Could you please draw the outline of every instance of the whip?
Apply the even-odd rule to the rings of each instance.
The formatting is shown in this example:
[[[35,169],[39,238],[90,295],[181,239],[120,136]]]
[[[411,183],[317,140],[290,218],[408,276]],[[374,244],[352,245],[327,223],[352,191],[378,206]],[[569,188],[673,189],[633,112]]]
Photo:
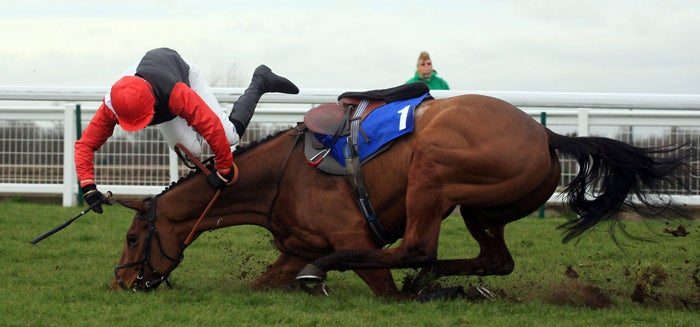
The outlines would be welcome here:
[[[95,202],[75,216],[53,229],[36,238],[29,243],[36,244],[42,240],[65,228],[79,218],[99,205],[105,202],[112,196],[112,192],[108,191],[104,194],[105,198]]]

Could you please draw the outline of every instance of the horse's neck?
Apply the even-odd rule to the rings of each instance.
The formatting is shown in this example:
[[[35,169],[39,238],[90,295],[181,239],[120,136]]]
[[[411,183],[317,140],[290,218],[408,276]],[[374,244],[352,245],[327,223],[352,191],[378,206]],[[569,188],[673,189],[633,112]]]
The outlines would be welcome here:
[[[254,186],[253,180],[257,175],[254,170],[246,168],[246,172],[241,174],[237,183],[226,187],[215,200],[206,214],[206,218],[201,223],[200,229],[216,229],[235,225],[248,224],[264,226],[266,220],[262,215],[270,208],[265,199],[271,197],[265,194],[264,188]],[[157,202],[157,215],[174,223],[194,222],[203,214],[214,198],[216,193],[208,184],[204,175],[198,175],[180,183],[158,197]],[[272,183],[265,183],[259,185],[268,185]]]
[[[201,174],[189,178],[176,184],[157,198],[157,209],[156,211],[159,216],[166,217],[170,220],[175,221],[186,221],[196,219],[208,204],[213,197],[215,192],[207,185],[205,176]]]
[[[301,147],[295,147],[289,135],[285,134],[280,136],[249,150],[235,158],[239,172],[238,181],[222,190],[218,198],[212,205],[199,229],[216,229],[224,227],[245,224],[266,226],[272,209],[274,199],[278,194],[278,183],[288,155],[292,149],[300,153]],[[209,187],[204,174],[199,174],[180,183],[159,197],[158,204],[158,213],[174,221],[193,221],[199,218],[213,197],[215,192]],[[296,159],[303,160],[301,153]]]
[[[274,199],[278,194],[279,178],[285,165],[286,156],[292,148],[291,140],[286,135],[282,135],[235,158],[239,171],[239,177],[236,183],[227,187],[221,194],[220,198],[212,209],[210,216],[220,218],[215,228],[245,224],[266,226],[272,207]],[[294,151],[302,151],[298,148]]]

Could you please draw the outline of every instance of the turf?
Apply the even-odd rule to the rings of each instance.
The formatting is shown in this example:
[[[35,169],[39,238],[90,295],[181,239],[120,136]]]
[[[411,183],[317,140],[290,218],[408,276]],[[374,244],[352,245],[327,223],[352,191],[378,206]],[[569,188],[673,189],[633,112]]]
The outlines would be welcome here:
[[[473,301],[463,298],[422,303],[386,300],[375,297],[363,282],[351,272],[329,272],[327,284],[329,297],[296,292],[251,292],[247,284],[277,256],[267,231],[256,227],[235,227],[205,233],[185,252],[185,260],[172,275],[173,288],[162,287],[150,294],[108,290],[133,212],[118,206],[107,207],[104,215],[88,213],[63,230],[35,245],[28,242],[80,212],[80,208],[12,201],[0,203],[0,219],[2,264],[0,270],[0,326],[46,326],[161,325],[168,326],[217,325],[242,326],[275,325],[311,326],[324,325],[349,326],[425,326],[448,325],[531,326],[652,325],[694,326],[700,321],[700,222],[649,220],[624,222],[631,234],[647,239],[642,241],[622,237],[620,245],[616,245],[605,228],[598,228],[567,244],[561,244],[562,233],[555,228],[565,219],[528,217],[507,226],[506,237],[516,263],[515,271],[507,276],[469,277],[451,277],[438,280],[441,286],[484,286],[497,295],[493,300]],[[439,253],[440,258],[461,258],[477,255],[478,249],[458,217],[450,217],[443,223]],[[397,283],[416,273],[413,269],[394,270]]]

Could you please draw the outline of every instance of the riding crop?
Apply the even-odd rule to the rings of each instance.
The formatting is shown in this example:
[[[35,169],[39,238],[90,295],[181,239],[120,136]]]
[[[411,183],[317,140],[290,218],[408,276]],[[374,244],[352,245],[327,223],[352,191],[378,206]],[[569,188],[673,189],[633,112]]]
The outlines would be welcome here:
[[[29,243],[36,244],[42,240],[65,228],[79,218],[99,205],[100,205],[106,201],[112,196],[112,192],[106,191],[104,199],[95,202],[75,216],[53,229],[47,232],[36,238]]]

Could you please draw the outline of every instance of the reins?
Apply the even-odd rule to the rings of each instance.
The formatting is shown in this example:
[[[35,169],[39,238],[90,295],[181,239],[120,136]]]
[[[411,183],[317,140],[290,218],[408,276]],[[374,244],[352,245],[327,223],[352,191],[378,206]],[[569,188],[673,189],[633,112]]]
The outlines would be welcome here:
[[[136,284],[132,286],[132,290],[138,290],[138,288],[151,289],[163,282],[170,286],[169,279],[169,273],[161,273],[154,268],[151,262],[152,238],[156,240],[162,256],[174,262],[176,267],[184,258],[183,251],[192,242],[202,221],[217,200],[221,193],[221,190],[217,190],[200,216],[185,240],[183,246],[182,251],[178,257],[173,257],[167,254],[155,227],[157,202],[157,197],[148,198],[150,210],[147,216],[142,214],[138,214],[133,218],[142,220],[148,222],[148,228],[145,241],[146,245],[143,257],[140,260],[117,265],[114,270],[115,279],[121,287],[127,288],[124,282],[119,274],[119,270],[138,266],[138,272]],[[280,193],[280,186],[288,163],[293,151],[304,133],[306,129],[303,124],[295,126],[297,132],[294,139],[292,146],[287,153],[277,179],[277,185],[276,192],[271,202],[269,211],[266,223],[268,227],[271,225],[273,210],[277,199]],[[204,164],[185,147],[178,143],[174,148],[177,154],[182,160],[186,159],[189,160],[186,165],[193,170],[195,166],[205,174],[211,174],[211,170],[207,168]],[[226,185],[234,184],[239,179],[239,171],[237,165],[233,163],[234,176]],[[151,280],[143,281],[147,270],[155,277]]]
[[[184,246],[186,247],[192,242],[198,228],[200,224],[219,196],[222,190],[217,190],[207,206],[202,213],[195,224],[184,242]],[[182,154],[179,152],[183,152],[188,160],[192,162],[201,170],[208,175],[212,172],[195,156],[185,147],[181,143],[177,143],[174,148],[178,155],[183,158]],[[238,168],[234,161],[233,166],[234,176],[226,185],[232,185],[238,180],[239,174]]]
[[[137,278],[137,285],[150,289],[163,282],[170,286],[168,279],[169,273],[163,274],[157,271],[151,263],[151,239],[155,237],[162,256],[172,261],[177,265],[185,258],[182,251],[177,258],[171,256],[166,253],[160,238],[155,228],[156,214],[156,206],[157,197],[153,197],[149,199],[150,205],[150,210],[148,216],[137,215],[135,219],[145,220],[148,224],[148,228],[145,240],[145,246],[144,255],[141,260],[117,265],[114,270],[115,279],[121,287],[127,288],[119,274],[119,270],[132,267],[139,266]],[[174,148],[178,156],[182,159],[187,159],[206,174],[212,173],[204,164],[185,147],[178,143]],[[220,195],[221,190],[217,190],[207,206],[202,213],[190,232],[184,243],[183,250],[191,243],[198,228],[201,222]],[[234,162],[233,166],[234,176],[226,185],[234,184],[238,179],[239,173],[237,165]],[[146,269],[149,269],[151,273],[155,276],[155,279],[143,282]],[[188,167],[193,168],[193,167],[186,163]],[[184,153],[186,157],[181,154]]]

